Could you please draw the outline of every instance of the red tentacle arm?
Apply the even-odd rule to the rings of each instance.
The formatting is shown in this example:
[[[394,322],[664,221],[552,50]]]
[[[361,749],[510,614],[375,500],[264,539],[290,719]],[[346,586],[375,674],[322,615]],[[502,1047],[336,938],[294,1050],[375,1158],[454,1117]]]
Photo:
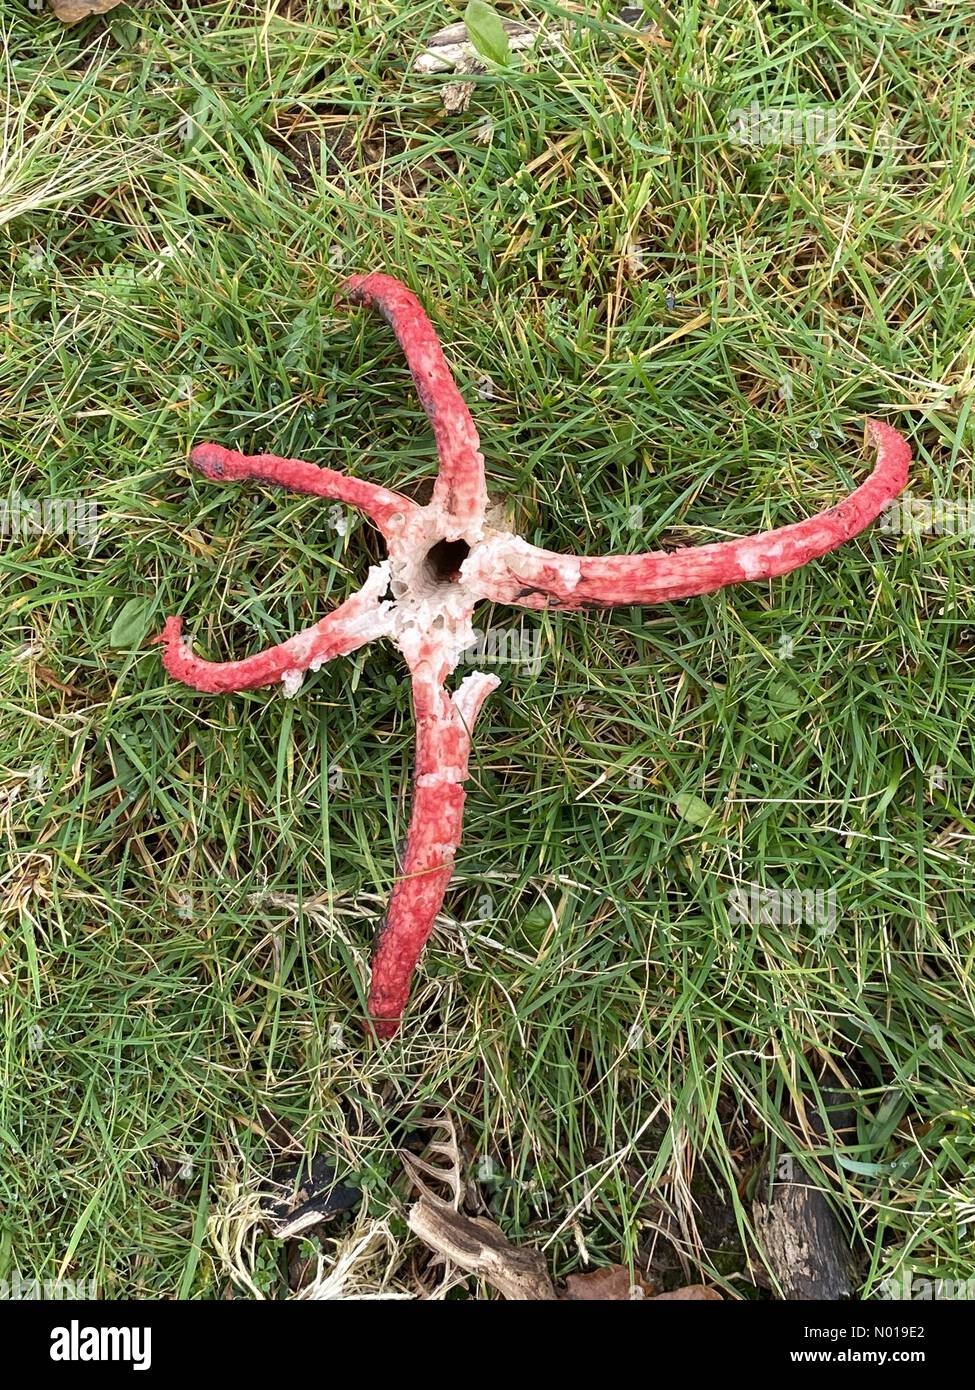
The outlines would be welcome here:
[[[416,296],[395,278],[377,272],[348,279],[342,289],[350,300],[376,307],[392,328],[407,360],[422,406],[432,426],[439,458],[439,469],[433,496],[434,505],[442,507],[449,523],[444,539],[479,539],[487,502],[483,457],[479,450],[479,438],[469,411],[455,383],[434,330]]]
[[[838,504],[806,520],[753,536],[667,552],[587,558],[546,551],[515,537],[499,537],[465,563],[464,578],[481,597],[535,609],[554,607],[567,609],[665,602],[708,593],[737,582],[764,580],[783,575],[831,551],[863,531],[906,484],[911,452],[906,440],[888,425],[870,420],[866,426],[878,451],[876,466],[864,483]]]
[[[391,897],[387,916],[374,952],[368,1011],[378,1037],[391,1038],[396,1032],[408,999],[412,974],[431,933],[453,871],[454,858],[461,836],[472,728],[485,698],[499,683],[497,677],[480,673],[469,674],[451,698],[425,664],[414,672],[413,697],[417,728],[416,770],[412,813],[402,868]]]
[[[170,676],[201,692],[219,694],[249,690],[283,681],[295,694],[303,673],[309,669],[316,670],[327,661],[350,652],[388,632],[390,603],[382,598],[388,586],[388,565],[371,568],[363,588],[317,623],[279,644],[237,661],[209,661],[195,655],[186,639],[182,638],[182,618],[172,616],[166,620],[163,631],[155,640],[163,645],[163,663]]]
[[[195,447],[190,454],[191,463],[210,480],[224,482],[252,480],[282,487],[292,491],[333,499],[357,508],[368,516],[387,539],[408,514],[418,510],[415,503],[395,492],[374,484],[344,475],[303,460],[285,459],[269,454],[248,456],[208,442]]]

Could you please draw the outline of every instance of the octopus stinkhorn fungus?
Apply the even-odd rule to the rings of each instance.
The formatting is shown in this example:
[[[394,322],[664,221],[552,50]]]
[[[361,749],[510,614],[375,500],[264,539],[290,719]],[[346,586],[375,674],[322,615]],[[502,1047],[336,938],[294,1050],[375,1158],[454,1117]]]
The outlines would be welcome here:
[[[534,609],[567,609],[653,604],[704,594],[737,582],[762,580],[785,574],[832,550],[861,532],[905,486],[911,453],[908,444],[891,426],[871,420],[866,425],[878,455],[870,477],[838,504],[805,520],[758,535],[667,552],[587,557],[547,551],[490,524],[483,460],[474,423],[448,368],[435,331],[414,294],[391,276],[375,273],[350,278],[342,288],[350,300],[375,307],[389,323],[401,345],[434,434],[440,463],[430,502],[422,506],[391,490],[307,462],[266,455],[246,456],[210,443],[193,448],[190,461],[209,479],[220,482],[256,481],[336,500],[360,509],[383,534],[388,554],[383,563],[370,569],[363,588],[315,624],[276,646],[238,661],[211,662],[194,655],[177,617],[168,618],[159,639],[169,675],[204,693],[229,693],[282,682],[287,693],[295,694],[305,672],[378,638],[389,638],[403,654],[411,674],[416,726],[416,764],[412,816],[403,858],[374,955],[367,1011],[379,1038],[395,1034],[406,1004],[412,975],[444,899],[460,837],[472,730],[485,698],[500,684],[496,675],[473,671],[449,694],[444,683],[473,641],[472,610],[482,600]]]

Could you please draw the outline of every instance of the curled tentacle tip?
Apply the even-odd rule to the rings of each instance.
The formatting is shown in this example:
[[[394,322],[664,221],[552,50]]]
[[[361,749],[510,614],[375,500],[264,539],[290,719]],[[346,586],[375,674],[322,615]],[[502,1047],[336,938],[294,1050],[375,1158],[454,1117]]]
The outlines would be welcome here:
[[[189,462],[199,471],[211,479],[219,479],[227,476],[229,451],[221,446],[208,443],[203,443],[195,446],[189,453]]]
[[[397,1034],[400,1024],[400,1019],[370,1017],[363,1021],[364,1031],[373,1033],[380,1041],[388,1041]]]
[[[164,625],[161,632],[151,639],[152,644],[162,644],[168,647],[180,643],[182,631],[182,619],[177,616],[171,616],[165,620]]]
[[[338,291],[339,295],[354,301],[360,300],[362,296],[361,291],[367,276],[363,274],[356,274],[348,278],[343,282]]]
[[[906,484],[912,453],[910,446],[905,438],[891,426],[879,420],[868,418],[865,423],[867,431],[881,456],[880,462],[885,463],[900,488]]]

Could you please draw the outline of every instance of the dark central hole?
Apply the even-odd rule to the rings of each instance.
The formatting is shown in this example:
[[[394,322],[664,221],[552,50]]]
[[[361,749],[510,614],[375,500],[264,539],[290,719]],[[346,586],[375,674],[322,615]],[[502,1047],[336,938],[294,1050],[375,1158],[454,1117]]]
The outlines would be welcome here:
[[[428,552],[425,558],[425,569],[430,578],[439,584],[457,581],[461,565],[470,553],[470,546],[462,539],[451,541],[444,539],[436,543]]]

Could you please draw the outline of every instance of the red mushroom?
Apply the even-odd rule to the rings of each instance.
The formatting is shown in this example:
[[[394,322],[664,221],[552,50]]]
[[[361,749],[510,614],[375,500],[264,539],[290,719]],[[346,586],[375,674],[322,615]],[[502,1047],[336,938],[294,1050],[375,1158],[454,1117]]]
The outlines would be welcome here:
[[[778,577],[826,553],[861,532],[905,486],[911,453],[906,441],[886,423],[866,422],[878,455],[874,470],[860,487],[835,506],[803,521],[751,537],[667,552],[599,557],[565,555],[541,549],[489,525],[483,460],[474,424],[449,370],[435,332],[415,296],[396,279],[377,273],[350,279],[343,288],[350,299],[375,306],[390,323],[402,347],[435,436],[440,465],[430,503],[421,507],[395,492],[305,462],[266,455],[245,456],[208,443],[192,449],[191,462],[214,481],[255,480],[348,503],[362,510],[382,532],[389,553],[385,563],[371,568],[364,587],[318,623],[277,646],[237,662],[209,662],[196,656],[181,635],[180,618],[169,618],[160,637],[166,671],[185,684],[208,693],[228,693],[282,681],[287,694],[296,693],[304,672],[382,636],[396,644],[410,668],[417,737],[413,808],[404,857],[374,954],[368,1010],[378,1037],[395,1034],[407,1002],[411,978],[444,899],[460,837],[472,730],[483,701],[499,683],[497,676],[474,671],[449,695],[444,683],[474,639],[471,614],[481,599],[526,607],[571,609],[664,602],[714,591],[728,584]]]

